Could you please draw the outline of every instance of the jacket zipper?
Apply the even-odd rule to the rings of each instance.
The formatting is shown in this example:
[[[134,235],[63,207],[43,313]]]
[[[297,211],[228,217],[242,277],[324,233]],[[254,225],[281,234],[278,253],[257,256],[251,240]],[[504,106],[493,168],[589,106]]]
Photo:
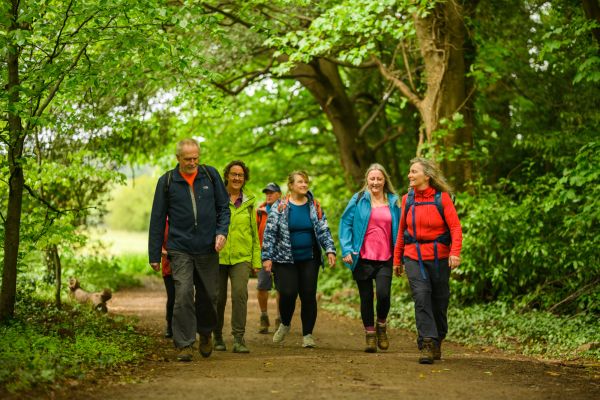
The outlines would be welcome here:
[[[194,228],[197,229],[197,208],[195,200],[194,192],[192,186],[189,186],[188,184],[189,191],[191,198],[193,210],[194,218]]]

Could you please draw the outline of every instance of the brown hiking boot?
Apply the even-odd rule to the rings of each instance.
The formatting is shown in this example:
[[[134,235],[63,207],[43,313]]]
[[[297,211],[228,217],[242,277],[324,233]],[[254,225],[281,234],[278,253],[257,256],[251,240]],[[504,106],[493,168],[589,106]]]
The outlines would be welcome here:
[[[434,346],[433,340],[430,338],[424,338],[423,341],[422,346],[420,350],[419,363],[422,364],[433,364],[434,360],[434,356],[433,352]]]
[[[260,318],[260,324],[259,333],[261,334],[265,334],[269,333],[269,329],[270,323],[268,315],[261,315]]]
[[[377,339],[376,334],[377,333],[368,331],[367,333],[366,331],[366,343],[365,352],[370,353],[375,353],[377,350]]]
[[[442,356],[441,347],[442,341],[440,340],[439,342],[433,345],[433,359],[436,360],[441,360]]]
[[[187,362],[192,361],[193,357],[193,347],[191,346],[185,346],[187,347],[180,348],[178,353],[177,358],[178,361]]]
[[[377,322],[376,325],[376,329],[377,343],[378,347],[382,350],[387,350],[389,347],[389,343],[386,331],[386,323],[381,323]]]
[[[210,335],[206,335],[200,334],[200,336],[199,351],[202,356],[202,357],[206,358],[210,356],[213,350],[213,344]]]

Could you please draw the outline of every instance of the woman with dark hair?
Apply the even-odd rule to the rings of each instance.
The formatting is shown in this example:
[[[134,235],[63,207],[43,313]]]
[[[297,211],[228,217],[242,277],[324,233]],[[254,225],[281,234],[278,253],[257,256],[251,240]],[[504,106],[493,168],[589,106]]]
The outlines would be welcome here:
[[[441,359],[441,345],[448,331],[447,312],[449,297],[449,281],[450,271],[461,264],[460,255],[462,243],[462,231],[459,219],[450,195],[452,190],[435,163],[423,158],[413,158],[410,163],[410,170],[408,176],[410,188],[408,194],[403,196],[400,228],[394,251],[394,271],[398,277],[405,271],[408,278],[415,306],[415,315],[418,334],[417,344],[420,351],[419,364],[429,364]]]
[[[226,351],[226,346],[222,334],[224,322],[224,312],[227,300],[228,278],[231,282],[231,297],[232,305],[231,326],[234,339],[233,346],[233,353],[250,353],[244,339],[246,322],[248,293],[247,286],[251,269],[261,269],[260,247],[255,209],[255,196],[243,191],[245,184],[250,178],[250,170],[243,161],[237,160],[231,162],[225,167],[223,176],[225,185],[230,198],[229,206],[231,214],[227,243],[219,254],[219,279],[217,303],[217,326],[214,332],[214,351]]]
[[[319,204],[309,190],[309,178],[307,172],[295,171],[288,176],[288,194],[269,214],[264,234],[262,254],[263,266],[267,272],[273,269],[277,288],[280,294],[280,310],[281,322],[273,337],[273,343],[281,343],[289,332],[297,297],[301,299],[301,313],[303,342],[302,347],[313,348],[316,344],[312,334],[317,315],[316,293],[319,268],[322,263],[321,248],[324,249],[330,266],[334,266],[336,260],[334,243],[324,214]]]
[[[351,198],[340,220],[339,232],[343,261],[351,271],[359,290],[361,305],[361,314],[366,336],[366,352],[373,353],[378,349],[387,350],[389,346],[386,323],[390,307],[390,298],[392,275],[392,255],[397,235],[400,215],[397,195],[386,171],[381,164],[373,164],[366,170],[363,188]],[[374,302],[374,282],[377,301],[376,311],[377,319],[375,323]]]

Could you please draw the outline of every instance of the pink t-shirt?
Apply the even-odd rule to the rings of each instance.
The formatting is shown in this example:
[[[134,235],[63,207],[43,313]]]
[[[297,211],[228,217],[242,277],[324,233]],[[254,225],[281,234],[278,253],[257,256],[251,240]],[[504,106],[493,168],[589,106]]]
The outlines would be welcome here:
[[[392,255],[391,243],[392,217],[388,206],[381,206],[383,207],[372,208],[368,225],[362,247],[360,251],[360,257],[364,259],[380,261],[387,261]]]

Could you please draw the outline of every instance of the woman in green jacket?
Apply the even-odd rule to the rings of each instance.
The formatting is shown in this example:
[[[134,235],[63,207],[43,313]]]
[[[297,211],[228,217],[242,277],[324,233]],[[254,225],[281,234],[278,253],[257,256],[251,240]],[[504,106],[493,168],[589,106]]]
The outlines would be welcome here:
[[[256,199],[254,195],[250,195],[243,192],[243,187],[249,179],[249,169],[243,161],[236,160],[229,163],[225,168],[223,177],[230,200],[229,205],[231,213],[231,217],[226,245],[219,254],[220,266],[217,305],[217,326],[214,332],[214,351],[226,351],[226,347],[222,333],[224,322],[224,312],[227,300],[228,278],[231,282],[231,297],[232,305],[231,326],[234,339],[233,348],[233,353],[250,353],[245,343],[244,338],[246,322],[248,293],[247,286],[251,269],[261,269],[261,253],[256,220],[255,203]]]

